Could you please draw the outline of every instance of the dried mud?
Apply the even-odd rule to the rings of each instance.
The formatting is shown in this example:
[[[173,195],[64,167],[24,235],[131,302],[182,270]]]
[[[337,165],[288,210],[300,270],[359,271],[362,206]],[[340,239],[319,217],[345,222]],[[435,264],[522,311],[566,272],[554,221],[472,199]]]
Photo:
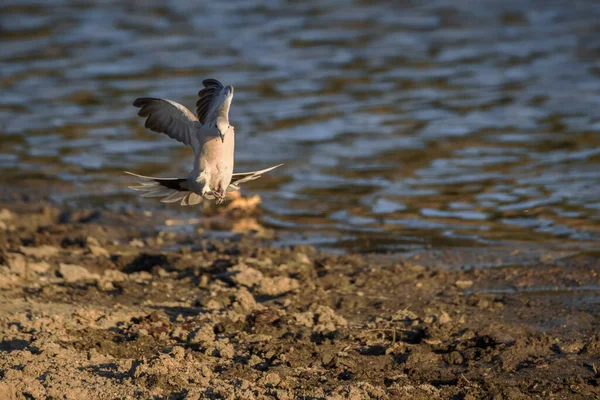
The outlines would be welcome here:
[[[494,269],[449,269],[421,266],[418,259],[325,254],[307,246],[288,249],[269,248],[266,232],[242,234],[221,241],[205,239],[202,235],[153,230],[161,216],[103,211],[72,211],[23,203],[0,206],[0,390],[3,399],[120,399],[131,398],[180,399],[265,399],[461,399],[600,398],[599,291],[600,263],[595,255],[572,257],[560,265],[543,263]],[[237,215],[217,217],[232,226],[256,226]]]

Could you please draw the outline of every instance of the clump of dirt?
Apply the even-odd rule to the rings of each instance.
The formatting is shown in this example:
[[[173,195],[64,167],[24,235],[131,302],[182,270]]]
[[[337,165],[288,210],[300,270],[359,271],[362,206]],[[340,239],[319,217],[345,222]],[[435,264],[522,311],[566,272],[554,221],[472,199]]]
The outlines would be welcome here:
[[[129,213],[63,210],[19,204],[0,209],[0,391],[5,399],[52,398],[152,398],[163,399],[240,398],[391,399],[395,398],[438,399],[600,398],[600,352],[598,294],[600,263],[595,255],[561,262],[569,268],[543,264],[499,269],[448,270],[423,266],[405,258],[323,254],[310,247],[279,249],[264,247],[255,235],[240,235],[229,241],[212,241],[181,233],[154,231],[151,217]],[[535,288],[565,288],[562,292]]]

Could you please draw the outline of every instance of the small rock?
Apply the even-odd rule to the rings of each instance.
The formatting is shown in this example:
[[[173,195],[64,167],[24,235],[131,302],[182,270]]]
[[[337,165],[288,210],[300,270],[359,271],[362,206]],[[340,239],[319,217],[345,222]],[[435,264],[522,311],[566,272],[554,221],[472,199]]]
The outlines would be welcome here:
[[[594,337],[590,338],[590,339],[584,346],[581,351],[582,355],[583,354],[591,355],[596,357],[600,357],[600,336],[596,335]]]
[[[314,324],[314,313],[309,311],[306,312],[293,314],[293,316],[295,320],[298,324],[303,325],[308,327],[312,327]]]
[[[231,359],[233,358],[235,354],[235,350],[232,344],[228,343],[224,343],[223,341],[218,341],[215,346],[217,355],[218,357],[226,359]]]
[[[423,265],[413,264],[411,265],[407,265],[407,269],[408,269],[413,272],[418,273],[420,273],[426,270],[426,269]]]
[[[434,365],[439,361],[440,357],[439,355],[431,351],[432,350],[425,347],[423,348],[414,348],[406,355],[404,363],[405,363],[405,367],[412,369],[421,370],[432,365]]]
[[[484,298],[477,300],[476,306],[481,309],[486,309],[490,307],[490,301]]]
[[[257,304],[253,296],[246,288],[242,287],[235,295],[234,300],[239,307],[244,311],[251,311],[255,309]]]
[[[259,334],[255,334],[257,335],[252,335],[250,341],[253,343],[265,342],[269,342],[273,340],[273,338],[271,335]]]
[[[419,317],[413,312],[407,309],[403,309],[398,311],[392,316],[392,321],[410,321],[415,320]]]
[[[493,332],[491,332],[489,336],[492,338],[495,344],[503,344],[507,345],[510,344],[515,343],[515,340],[513,336],[511,336],[508,332],[496,330]]]
[[[14,218],[14,214],[9,210],[7,209],[3,209],[1,210],[0,211],[0,221],[6,221],[10,220]]]
[[[460,289],[466,289],[472,286],[473,285],[473,281],[471,280],[457,280],[454,285]]]
[[[0,289],[7,289],[13,287],[17,285],[19,281],[19,277],[18,277],[14,275],[0,275]]]
[[[22,391],[17,389],[16,385],[13,383],[0,382],[0,393],[3,393],[3,398],[9,400],[21,398],[22,394]]]
[[[29,269],[39,274],[42,274],[47,273],[51,266],[46,262],[37,262],[33,263],[29,262],[28,265]]]
[[[188,343],[195,343],[210,342],[214,341],[215,337],[214,329],[212,325],[208,324],[204,324],[203,326],[197,329],[191,333],[188,337]]]
[[[281,381],[281,378],[277,373],[273,372],[269,372],[271,373],[267,373],[261,380],[261,383],[267,386],[274,387],[278,386]]]
[[[134,247],[143,248],[145,247],[145,245],[143,241],[139,239],[134,239],[129,242],[129,245]]]
[[[134,282],[139,283],[145,283],[153,279],[153,275],[146,271],[138,271],[140,272],[135,272],[129,275],[129,276]]]
[[[265,278],[261,280],[257,289],[258,293],[261,294],[271,296],[276,296],[296,290],[299,288],[299,282],[295,279],[287,277],[274,277],[272,278]]]
[[[265,326],[273,325],[274,324],[281,319],[281,317],[285,315],[285,311],[275,308],[264,308],[261,310],[257,310],[252,314],[254,325]]]
[[[229,271],[232,273],[232,280],[236,283],[248,287],[252,287],[259,283],[263,278],[263,274],[259,271],[253,268],[248,267],[241,265],[234,267]]]
[[[86,245],[89,246],[100,246],[100,245],[99,241],[95,238],[91,236],[87,236],[89,237],[86,237]]]
[[[310,264],[311,261],[307,255],[303,253],[296,253],[295,257],[297,262],[304,264]]]
[[[446,311],[442,311],[438,318],[438,322],[443,325],[444,324],[451,322],[452,319]]]
[[[177,346],[173,348],[170,354],[172,355],[172,357],[178,360],[183,360],[185,356],[185,350],[183,347]]]
[[[454,351],[444,355],[444,361],[449,364],[455,364],[453,365],[462,364],[463,362],[463,358],[461,354],[457,351]]]
[[[113,282],[120,282],[124,281],[128,279],[128,275],[118,270],[113,270],[109,269],[104,271],[102,277],[105,280]]]
[[[202,303],[206,309],[216,311],[214,310],[219,310],[225,307],[225,305],[223,302],[216,298],[208,298],[205,302],[203,301]]]
[[[22,277],[26,275],[27,263],[24,256],[20,254],[14,253],[9,253],[8,260],[9,258],[9,265],[11,272]]]
[[[320,305],[316,307],[314,312],[317,317],[316,318],[317,322],[313,329],[314,330],[321,333],[327,333],[335,331],[339,327],[346,327],[347,323],[346,319],[336,314],[335,314],[334,310],[326,306]]]
[[[252,368],[253,367],[262,363],[263,361],[263,359],[254,354],[253,354],[248,361],[248,366],[249,364]]]
[[[567,343],[560,343],[555,345],[556,351],[557,349],[560,353],[567,354],[576,354],[580,352],[584,348],[584,344],[585,343],[576,341],[577,342]]]
[[[20,246],[20,250],[23,254],[37,258],[42,258],[51,257],[59,253],[59,249],[56,247],[47,245],[43,245],[38,247],[30,247]]]
[[[98,352],[98,350],[94,348],[93,348],[89,350],[88,349],[87,356],[88,361],[97,362],[101,361],[101,360],[105,359],[105,356]]]
[[[65,281],[71,283],[79,281],[84,281],[91,280],[96,281],[99,279],[99,275],[90,273],[87,269],[81,266],[77,265],[67,264],[61,263],[59,266],[59,272]]]
[[[97,286],[100,291],[107,292],[115,290],[115,286],[114,286],[113,282],[102,279],[101,279],[97,281]]]
[[[104,248],[99,246],[93,245],[89,245],[88,247],[92,255],[96,256],[97,257],[110,257],[110,253]]]

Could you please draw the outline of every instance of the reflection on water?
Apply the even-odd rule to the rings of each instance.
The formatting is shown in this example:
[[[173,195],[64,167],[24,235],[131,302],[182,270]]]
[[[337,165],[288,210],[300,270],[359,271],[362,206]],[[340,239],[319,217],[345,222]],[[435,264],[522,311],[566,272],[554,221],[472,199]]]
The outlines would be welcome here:
[[[290,233],[291,240],[361,251],[405,251],[431,246],[483,246],[514,242],[594,248],[600,237],[600,2],[555,0],[390,2],[342,1],[305,2],[291,1],[165,2],[151,1],[5,1],[0,6],[0,83],[0,181],[4,186],[21,182],[56,184],[53,198],[83,204],[127,204],[147,208],[163,206],[126,191],[122,169],[166,176],[187,174],[190,151],[167,137],[146,131],[130,102],[138,96],[168,97],[192,108],[202,79],[212,76],[237,87],[231,117],[237,133],[236,170],[251,170],[285,161],[285,167],[247,187],[265,198],[263,223]],[[173,212],[193,214],[194,210],[173,208]]]

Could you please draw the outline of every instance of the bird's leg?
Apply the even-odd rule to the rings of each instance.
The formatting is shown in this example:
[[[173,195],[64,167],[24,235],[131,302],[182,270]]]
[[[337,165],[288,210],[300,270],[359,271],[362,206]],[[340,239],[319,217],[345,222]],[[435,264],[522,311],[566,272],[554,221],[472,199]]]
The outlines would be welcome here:
[[[216,204],[220,204],[224,202],[226,197],[226,192],[224,191],[218,191],[214,190],[208,193],[213,196],[214,196]]]

